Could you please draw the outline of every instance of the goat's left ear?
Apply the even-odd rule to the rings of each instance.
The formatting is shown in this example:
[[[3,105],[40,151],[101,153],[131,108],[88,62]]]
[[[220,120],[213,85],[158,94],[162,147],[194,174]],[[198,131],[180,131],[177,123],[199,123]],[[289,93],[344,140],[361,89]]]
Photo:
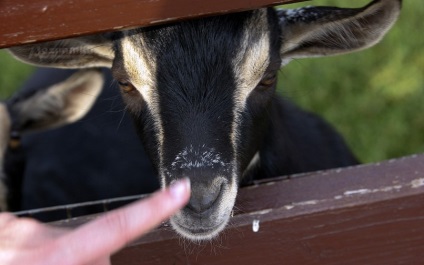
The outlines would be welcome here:
[[[80,70],[64,81],[42,90],[38,91],[34,94],[24,98],[19,98],[14,102],[9,102],[9,106],[13,120],[12,125],[13,129],[24,133],[29,131],[49,129],[71,123],[76,121],[83,117],[91,108],[101,91],[104,82],[102,74],[99,70],[90,69],[88,70]]]
[[[113,44],[111,34],[98,34],[96,35],[92,35],[45,42],[33,44],[29,44],[8,48],[9,52],[16,58],[26,63],[40,66],[44,66],[60,68],[76,68],[103,67],[111,68],[114,55],[112,46]]]
[[[282,36],[282,46],[280,52],[284,63],[296,58],[315,57],[340,54],[364,49],[378,43],[395,22],[400,12],[402,0],[376,0],[364,7],[355,9],[350,8],[320,7],[308,7],[290,10],[279,9],[277,11],[280,21]]]

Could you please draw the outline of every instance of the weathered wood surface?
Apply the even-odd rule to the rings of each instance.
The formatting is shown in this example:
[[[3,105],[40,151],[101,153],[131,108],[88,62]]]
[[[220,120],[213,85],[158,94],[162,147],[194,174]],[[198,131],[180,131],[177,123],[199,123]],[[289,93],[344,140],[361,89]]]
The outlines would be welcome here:
[[[252,0],[248,1],[240,0],[217,0],[211,1],[191,0],[72,0],[1,0],[0,5],[0,48],[21,44],[46,40],[50,40],[131,27],[155,25],[190,18],[253,9],[266,6],[294,2],[299,2],[303,0]]]
[[[239,209],[231,221],[231,225],[221,237],[213,242],[200,245],[180,241],[169,228],[163,226],[117,254],[113,258],[113,264],[265,264],[377,264],[424,264],[424,156],[420,155],[375,164],[308,174],[297,177],[272,181],[241,189],[236,206]],[[253,223],[259,221],[259,231],[253,232]]]
[[[182,241],[176,237],[175,233],[165,224],[126,248],[113,257],[113,265],[126,264],[257,264],[376,264],[424,264],[424,154],[380,163],[313,173],[264,181],[240,190],[236,205],[237,209],[229,227],[222,236],[211,243],[195,244]],[[58,225],[76,226],[92,218],[84,217],[70,221]],[[258,232],[253,231],[253,222],[259,222]]]

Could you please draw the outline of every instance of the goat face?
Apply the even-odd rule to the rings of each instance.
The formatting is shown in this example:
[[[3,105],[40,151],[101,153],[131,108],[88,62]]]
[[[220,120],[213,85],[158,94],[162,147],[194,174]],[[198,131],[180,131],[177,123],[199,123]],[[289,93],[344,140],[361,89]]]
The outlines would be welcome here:
[[[116,58],[113,64],[112,72],[121,85],[124,99],[135,118],[143,140],[158,170],[163,188],[181,177],[189,177],[192,184],[192,194],[189,204],[180,212],[171,219],[175,229],[187,237],[196,239],[214,236],[224,227],[231,213],[237,191],[238,182],[244,170],[258,148],[258,144],[266,119],[265,110],[272,97],[275,84],[275,75],[280,65],[278,19],[272,10],[263,9],[255,11],[191,21],[160,27],[124,32],[116,48]]]
[[[132,112],[140,135],[151,158],[159,173],[163,187],[181,177],[190,177],[192,184],[192,197],[188,205],[171,219],[174,228],[182,235],[191,239],[209,239],[218,234],[227,223],[235,201],[238,183],[252,158],[260,146],[267,120],[267,108],[273,96],[277,69],[292,59],[297,58],[340,54],[365,48],[379,41],[395,21],[400,9],[400,0],[376,0],[366,7],[357,9],[317,8],[306,8],[288,11],[284,10],[264,9],[190,21],[164,26],[123,31],[113,36],[99,35],[18,47],[10,49],[15,56],[29,63],[68,68],[102,66],[111,67],[114,75],[120,84],[127,107]],[[65,54],[71,50],[73,54]]]

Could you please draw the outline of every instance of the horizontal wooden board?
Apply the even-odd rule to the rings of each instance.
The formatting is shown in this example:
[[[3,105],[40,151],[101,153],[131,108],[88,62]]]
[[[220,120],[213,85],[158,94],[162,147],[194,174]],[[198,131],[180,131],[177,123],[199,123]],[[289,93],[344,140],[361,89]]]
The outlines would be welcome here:
[[[236,211],[228,229],[218,238],[210,242],[195,244],[180,239],[166,223],[127,247],[113,257],[113,264],[268,264],[424,264],[424,154],[399,159],[379,163],[266,180],[240,190],[236,204]],[[55,223],[61,226],[74,227],[94,217],[82,217],[71,221]],[[260,224],[257,232],[253,231],[253,223]]]
[[[240,0],[216,0],[212,1],[192,0],[112,0],[38,0],[34,1],[20,0],[2,0],[0,4],[0,48],[21,44],[41,41],[58,39],[131,27],[155,25],[184,19],[239,11],[279,4],[303,1],[301,0],[252,0],[248,1]]]
[[[137,244],[123,250],[113,257],[113,265],[158,264],[233,264],[270,265],[293,264],[312,265],[367,264],[424,264],[424,209],[423,205],[424,193],[413,196],[409,196],[366,204],[344,207],[329,208],[324,211],[316,211],[282,218],[282,210],[266,214],[258,213],[237,218],[243,218],[243,224],[237,224],[225,232],[223,236],[211,243],[195,244],[176,239],[158,237],[150,242]],[[259,232],[252,232],[252,226],[253,220],[259,220]],[[298,207],[307,212],[306,208],[312,208],[313,205]]]

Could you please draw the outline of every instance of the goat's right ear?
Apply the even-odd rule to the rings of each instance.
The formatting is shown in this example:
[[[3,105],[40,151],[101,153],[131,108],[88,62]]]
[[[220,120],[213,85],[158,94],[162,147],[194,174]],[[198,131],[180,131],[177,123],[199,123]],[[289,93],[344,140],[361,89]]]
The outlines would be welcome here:
[[[16,58],[26,63],[32,64],[40,66],[45,66],[61,68],[78,68],[101,67],[111,67],[114,57],[112,40],[104,35],[92,35],[82,37],[32,44],[13,47],[8,49]]]
[[[38,91],[34,94],[24,98],[19,98],[9,103],[9,107],[12,115],[12,129],[25,133],[31,131],[48,129],[60,126],[74,122],[83,117],[91,108],[101,91],[104,81],[102,73],[94,69],[81,70],[74,74],[66,80],[62,82],[45,89]]]
[[[283,64],[295,58],[315,57],[342,54],[367,48],[379,42],[395,22],[400,12],[402,0],[374,0],[368,5],[362,8],[311,7],[288,10],[281,9],[276,11],[280,20],[280,24],[282,32],[282,44],[280,52]]]

